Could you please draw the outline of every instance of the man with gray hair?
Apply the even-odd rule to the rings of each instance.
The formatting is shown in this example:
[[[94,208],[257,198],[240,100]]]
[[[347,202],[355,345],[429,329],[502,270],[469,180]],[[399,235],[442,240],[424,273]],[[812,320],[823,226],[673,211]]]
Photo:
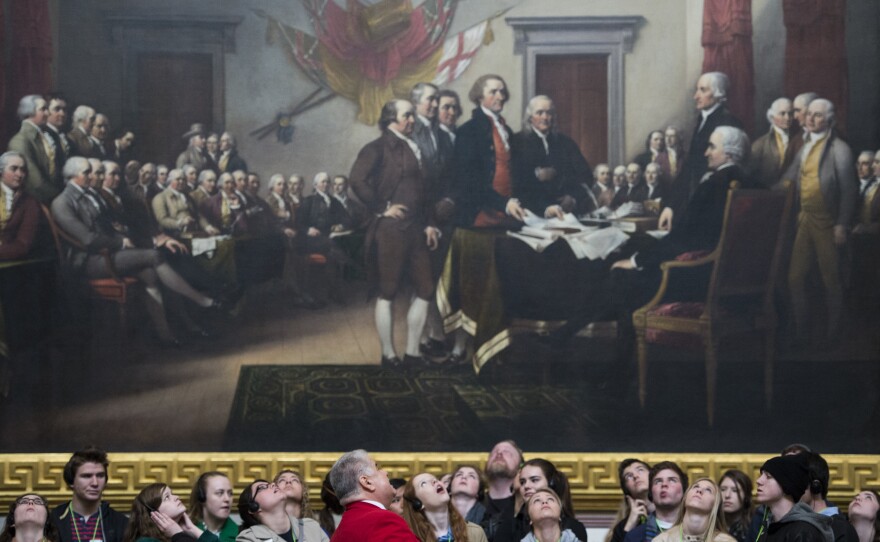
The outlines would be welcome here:
[[[751,158],[749,162],[748,172],[756,181],[766,186],[772,186],[778,182],[782,173],[787,170],[800,147],[792,142],[790,129],[792,124],[792,102],[788,98],[782,97],[773,101],[766,114],[767,119],[770,123],[770,131],[754,141],[751,150]]]
[[[710,136],[717,127],[724,126],[742,127],[741,122],[730,113],[726,106],[727,94],[729,83],[727,75],[720,72],[709,72],[701,75],[697,82],[696,89],[693,97],[696,108],[700,113],[690,143],[690,148],[678,179],[673,187],[672,203],[679,215],[695,192],[707,168],[705,156],[709,143]]]
[[[590,321],[606,317],[612,311],[618,319],[619,332],[624,336],[632,333],[632,312],[649,301],[656,292],[661,280],[660,264],[686,252],[714,250],[720,238],[728,192],[732,181],[739,181],[741,188],[759,188],[745,176],[742,166],[748,155],[750,142],[746,134],[738,128],[720,125],[712,132],[704,155],[707,159],[709,170],[704,176],[680,219],[676,221],[669,234],[657,241],[650,240],[630,257],[616,261],[611,267],[612,272],[609,280],[595,291],[592,307],[585,305],[584,312],[570,319],[563,327],[551,334],[550,344],[562,345]],[[671,224],[672,210],[666,207],[661,214],[661,222],[667,214],[666,225]],[[699,279],[688,284],[691,290],[702,287]],[[708,285],[708,274],[704,277]]]
[[[806,119],[807,109],[811,102],[819,97],[817,93],[813,92],[807,92],[799,94],[795,97],[792,103],[792,110],[795,123],[792,127],[791,131],[793,136],[799,136],[801,145],[807,138],[807,124]]]
[[[0,261],[23,259],[30,255],[36,238],[41,217],[40,207],[36,199],[22,190],[27,176],[27,168],[24,156],[17,151],[8,151],[0,156]]]
[[[186,164],[191,164],[199,171],[208,167],[210,160],[205,150],[205,128],[203,124],[199,123],[194,123],[188,131],[182,135],[182,139],[187,140],[188,144],[187,148],[179,155],[176,161],[176,166],[179,170]]]
[[[42,203],[48,205],[62,190],[64,186],[57,183],[56,166],[54,150],[50,137],[43,132],[48,121],[49,111],[47,101],[39,95],[29,95],[21,98],[18,109],[18,115],[22,122],[20,129],[9,142],[8,149],[19,153],[25,158],[27,173],[24,189]]]
[[[590,167],[574,141],[556,130],[557,123],[555,105],[550,97],[538,94],[529,101],[525,111],[522,130],[512,138],[512,169],[513,197],[519,198],[524,207],[541,216],[548,217],[554,216],[562,218],[563,213],[576,211],[585,212],[594,209],[593,200],[588,196],[587,189],[593,185],[593,175]]]
[[[827,99],[815,99],[807,106],[806,127],[809,133],[803,147],[782,178],[796,181],[797,225],[789,269],[789,284],[795,327],[792,346],[809,348],[809,338],[815,336],[808,324],[806,276],[817,262],[825,289],[825,302],[828,312],[827,342],[823,343],[824,347],[832,347],[839,343],[842,306],[842,290],[839,272],[839,251],[847,242],[848,233],[855,217],[858,192],[852,150],[834,131],[835,112],[833,104]]]
[[[96,117],[96,113],[94,109],[86,105],[80,105],[74,111],[72,118],[72,128],[67,137],[71,145],[70,155],[87,157],[92,156],[94,150],[92,142],[90,138],[92,127]]]
[[[383,542],[388,541],[415,542],[419,540],[413,533],[403,518],[388,509],[395,492],[389,481],[387,472],[381,469],[365,450],[360,449],[343,454],[332,467],[329,474],[329,481],[339,501],[345,508],[341,521],[333,535],[334,542]]]
[[[246,161],[239,156],[235,137],[228,131],[222,134],[219,140],[219,156],[217,160],[217,168],[220,173],[227,172],[233,172],[239,170],[246,171],[248,170]]]

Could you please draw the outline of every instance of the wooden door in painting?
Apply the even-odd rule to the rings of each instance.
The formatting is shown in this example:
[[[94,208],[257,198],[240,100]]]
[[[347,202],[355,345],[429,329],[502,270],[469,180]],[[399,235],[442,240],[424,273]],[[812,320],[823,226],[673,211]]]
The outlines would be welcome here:
[[[213,71],[211,54],[146,53],[138,55],[137,74],[138,139],[136,143],[136,156],[173,167],[177,157],[189,143],[180,137],[195,123],[201,123],[210,131],[213,115]]]
[[[559,131],[571,137],[578,145],[591,166],[608,161],[608,78],[607,55],[538,55],[536,59],[536,94],[544,94],[552,98],[557,110],[557,122]]]

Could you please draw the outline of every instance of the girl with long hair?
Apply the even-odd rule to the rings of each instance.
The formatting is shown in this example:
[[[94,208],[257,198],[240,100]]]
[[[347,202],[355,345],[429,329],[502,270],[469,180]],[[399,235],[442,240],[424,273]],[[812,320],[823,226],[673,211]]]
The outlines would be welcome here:
[[[577,539],[583,542],[587,542],[587,535],[585,527],[575,517],[569,483],[565,474],[558,470],[553,463],[541,458],[535,458],[525,462],[520,470],[519,479],[519,491],[524,503],[514,518],[512,540],[520,541],[530,530],[527,502],[540,489],[552,489],[557,496],[561,507],[562,531],[569,530],[576,534]]]
[[[880,542],[880,509],[880,497],[876,491],[870,490],[866,490],[858,493],[848,507],[848,518],[858,534],[859,542]]]
[[[403,516],[412,530],[421,542],[487,542],[485,532],[478,525],[466,522],[451,502],[450,496],[443,484],[433,475],[428,473],[422,473],[411,478],[404,487]]]
[[[0,542],[59,542],[59,534],[54,525],[49,519],[49,512],[47,501],[42,497],[36,494],[31,493],[22,495],[13,502],[6,517],[4,527],[0,535]]]
[[[176,542],[189,539],[201,542],[217,542],[217,536],[210,532],[197,528],[187,515],[185,506],[166,484],[160,483],[154,483],[145,487],[133,501],[129,519],[129,523],[122,542],[170,542],[173,537]]]
[[[286,507],[288,498],[284,491],[275,484],[264,480],[256,480],[243,490],[238,501],[238,511],[243,521],[237,538],[237,542],[283,542],[292,540],[296,542],[328,542],[329,538],[316,521],[310,518],[295,518],[289,514]]]
[[[719,488],[722,499],[722,508],[724,521],[728,527],[728,533],[739,542],[749,542],[749,532],[754,510],[752,503],[752,481],[743,471],[732,469],[725,472],[719,481]]]
[[[525,505],[531,528],[520,541],[523,542],[577,542],[581,539],[570,529],[564,528],[562,520],[563,509],[562,500],[557,493],[548,487],[539,489],[533,492]]]
[[[308,487],[300,474],[296,471],[289,469],[285,469],[277,473],[273,481],[282,491],[287,496],[286,506],[286,510],[289,515],[297,519],[306,518],[314,519],[314,515],[309,502]]]
[[[682,504],[683,513],[680,512],[679,519],[672,527],[653,538],[655,542],[737,542],[732,536],[727,534],[721,511],[722,498],[718,485],[712,480],[708,478],[700,478],[691,485],[685,494]]]

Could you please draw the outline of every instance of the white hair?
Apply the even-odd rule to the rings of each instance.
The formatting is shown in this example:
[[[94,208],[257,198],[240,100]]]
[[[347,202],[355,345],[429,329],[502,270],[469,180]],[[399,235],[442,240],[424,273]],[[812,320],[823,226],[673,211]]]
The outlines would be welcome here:
[[[374,474],[373,465],[366,450],[359,449],[344,454],[338,459],[329,472],[330,483],[336,494],[337,498],[341,504],[346,505],[357,497],[361,491],[359,480],[361,476]]]
[[[809,103],[810,107],[814,104],[825,105],[825,114],[826,120],[829,126],[833,124],[836,118],[835,108],[833,103],[829,100],[822,98],[816,98]]]
[[[523,117],[523,129],[527,130],[531,128],[531,123],[530,119],[535,111],[535,103],[539,100],[547,100],[550,104],[550,110],[552,114],[556,112],[555,104],[549,96],[545,95],[537,95],[530,99],[525,109]],[[551,131],[554,131],[556,127],[556,116],[553,114],[551,122]]]
[[[95,115],[95,110],[89,106],[85,105],[79,105],[74,111],[72,118],[72,123],[77,126],[94,115]]]
[[[620,165],[615,167],[613,171],[613,175],[624,175],[626,171],[626,167],[622,165]]]
[[[285,184],[284,175],[278,173],[271,175],[269,182],[269,187],[272,191],[277,185],[281,184],[281,185]]]
[[[705,73],[700,77],[708,77],[711,89],[712,89],[713,95],[720,102],[726,101],[727,94],[729,86],[729,81],[728,77],[724,72],[709,72]]]
[[[780,97],[773,101],[769,109],[767,110],[766,115],[767,120],[773,125],[773,118],[779,113],[779,109],[784,103],[788,103],[791,107],[792,101],[785,97]]]
[[[315,176],[313,180],[313,185],[316,185],[323,180],[330,180],[330,175],[326,172],[320,172],[315,175]]]
[[[201,184],[206,181],[209,177],[213,176],[216,180],[216,174],[213,170],[209,169],[205,169],[200,172],[197,179],[197,184]]]
[[[86,158],[78,156],[73,156],[66,161],[62,171],[65,181],[69,181],[81,174],[83,168],[89,166],[89,162]]]
[[[810,92],[801,93],[794,98],[793,102],[802,102],[805,109],[813,101],[818,98],[818,94],[815,92],[810,91]]]
[[[743,130],[730,126],[718,126],[713,133],[721,134],[723,150],[734,164],[742,164],[746,159],[750,150],[750,140]]]

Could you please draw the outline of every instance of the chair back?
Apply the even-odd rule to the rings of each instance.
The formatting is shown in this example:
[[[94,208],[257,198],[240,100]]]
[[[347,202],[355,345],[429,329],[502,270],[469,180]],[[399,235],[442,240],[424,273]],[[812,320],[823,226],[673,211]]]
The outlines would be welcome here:
[[[787,182],[782,190],[736,189],[729,190],[721,236],[716,251],[717,259],[710,284],[709,295],[710,305],[726,296],[762,294],[764,302],[769,302],[779,269],[793,196],[793,186]]]

